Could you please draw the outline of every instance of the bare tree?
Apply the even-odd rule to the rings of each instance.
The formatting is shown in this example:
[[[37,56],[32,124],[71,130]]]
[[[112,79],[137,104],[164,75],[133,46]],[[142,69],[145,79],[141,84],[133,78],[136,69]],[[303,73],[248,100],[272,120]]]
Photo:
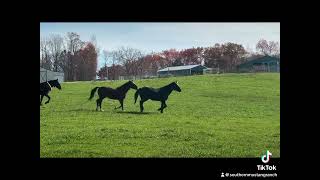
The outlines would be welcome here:
[[[114,50],[113,57],[114,59],[124,66],[125,71],[125,75],[137,75],[138,73],[138,69],[136,64],[134,63],[143,57],[143,55],[141,51],[137,49],[126,47],[122,47],[115,51]]]
[[[114,66],[116,63],[114,58],[113,57],[114,52],[105,50],[102,51],[105,64],[104,65],[104,69],[100,72],[100,76],[98,76],[102,78],[107,77],[109,80],[109,72],[110,68],[108,68],[108,64],[111,63],[112,65],[110,66]]]
[[[51,70],[52,66],[52,63],[50,57],[49,46],[49,42],[47,38],[43,37],[41,37],[40,40],[40,57],[41,61],[40,66],[46,69]]]
[[[49,39],[49,45],[50,53],[52,58],[53,68],[54,71],[62,71],[62,69],[59,65],[59,59],[60,55],[62,52],[64,48],[63,39],[60,35],[52,34]]]
[[[263,39],[259,40],[259,41],[256,46],[257,51],[261,52],[262,54],[272,56],[272,55],[276,55],[280,53],[279,44],[278,42],[270,41],[269,42]]]
[[[105,63],[104,67],[102,67],[98,73],[98,76],[101,78],[107,77],[110,80],[116,80],[121,73],[122,75],[122,69],[120,65],[119,64],[120,58],[120,54],[117,49],[117,51],[111,51],[103,50],[103,57],[105,61]],[[109,68],[108,65],[108,64],[110,64]]]
[[[84,45],[85,44],[84,42],[80,40],[80,35],[79,35],[76,33],[72,32],[68,32],[66,38],[68,51],[69,51],[73,54],[77,51],[81,49]]]
[[[150,65],[148,61],[147,62],[145,57],[142,57],[140,58],[136,61],[134,63],[136,70],[136,74],[134,75],[139,75],[140,77],[141,78],[145,73],[148,69]]]
[[[90,40],[91,44],[95,47],[97,55],[98,54],[100,53],[100,47],[98,47],[98,45],[97,40],[95,35],[93,35],[95,34],[91,35]]]
[[[63,72],[65,73],[65,80],[68,80],[69,79],[68,74],[68,69],[69,71],[68,67],[69,69],[67,62],[68,64],[68,54],[65,48],[60,54],[58,58],[58,62],[57,62],[59,67],[62,71]]]

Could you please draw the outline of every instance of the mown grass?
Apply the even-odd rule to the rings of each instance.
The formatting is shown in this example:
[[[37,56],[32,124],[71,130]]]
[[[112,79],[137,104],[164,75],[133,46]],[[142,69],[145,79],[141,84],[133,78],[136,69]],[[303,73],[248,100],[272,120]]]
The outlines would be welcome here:
[[[145,113],[139,113],[139,104],[133,104],[134,90],[130,90],[124,103],[124,111],[114,110],[114,106],[119,106],[119,102],[107,99],[103,101],[104,112],[95,112],[97,96],[93,100],[88,102],[89,92],[96,86],[103,86],[116,87],[127,81],[103,82],[79,82],[62,84],[62,91],[55,89],[49,94],[52,98],[50,103],[40,107],[40,157],[259,157],[267,150],[271,151],[274,157],[280,157],[280,73],[260,73],[258,74],[235,74],[205,75],[144,80],[136,80],[135,82],[138,87],[148,86],[161,87],[177,79],[183,92],[173,92],[170,96],[163,114],[156,110],[160,107],[160,102],[148,101],[144,104]]]

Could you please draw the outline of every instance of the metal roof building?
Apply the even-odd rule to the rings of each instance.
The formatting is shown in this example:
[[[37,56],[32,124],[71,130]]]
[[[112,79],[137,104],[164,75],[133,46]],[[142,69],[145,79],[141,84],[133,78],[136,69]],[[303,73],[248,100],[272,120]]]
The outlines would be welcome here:
[[[64,73],[51,71],[40,67],[40,83],[52,80],[58,79],[59,83],[64,82]]]
[[[191,65],[179,66],[169,67],[159,70],[158,71],[158,76],[169,76],[167,75],[180,76],[190,75],[199,74],[203,74],[203,70],[208,68],[199,64],[197,65]]]
[[[279,72],[280,70],[280,59],[275,57],[268,56],[265,56],[261,57],[251,60],[239,65],[237,68],[239,69],[237,70],[243,71],[262,72]]]

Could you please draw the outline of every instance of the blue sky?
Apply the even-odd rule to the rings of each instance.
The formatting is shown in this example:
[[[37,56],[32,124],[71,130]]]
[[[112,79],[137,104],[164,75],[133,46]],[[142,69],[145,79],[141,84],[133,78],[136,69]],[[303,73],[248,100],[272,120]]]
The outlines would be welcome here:
[[[245,48],[249,48],[254,51],[256,43],[261,39],[265,39],[269,41],[276,41],[280,43],[280,23],[40,23],[40,36],[43,37],[48,36],[51,34],[59,34],[64,36],[69,32],[75,32],[79,34],[81,40],[88,41],[90,40],[91,35],[95,35],[97,40],[98,45],[102,51],[104,49],[109,51],[114,50],[122,46],[140,49],[143,53],[158,52],[172,48],[178,49],[178,50],[200,46],[205,47],[211,46],[217,43],[221,43],[230,42],[242,44]],[[104,64],[102,54],[101,52],[98,59],[100,68]]]

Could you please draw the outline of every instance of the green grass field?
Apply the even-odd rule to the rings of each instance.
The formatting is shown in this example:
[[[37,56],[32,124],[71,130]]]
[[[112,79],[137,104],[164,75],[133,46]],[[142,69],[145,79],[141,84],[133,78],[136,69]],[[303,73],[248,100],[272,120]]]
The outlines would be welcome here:
[[[182,90],[181,94],[174,91],[169,97],[166,108],[163,114],[156,110],[160,107],[160,102],[150,101],[144,102],[145,114],[139,114],[139,104],[133,104],[135,90],[130,90],[124,103],[124,111],[114,110],[114,106],[119,106],[119,102],[107,99],[103,101],[104,112],[95,112],[97,93],[92,101],[87,101],[91,89],[97,86],[105,86],[116,87],[127,81],[105,82],[83,82],[63,83],[61,92],[56,88],[49,94],[52,98],[50,103],[40,107],[40,157],[259,157],[267,150],[271,151],[274,157],[280,157],[280,73],[261,73],[257,74],[235,74],[205,75],[144,80],[135,80],[137,87],[149,86],[154,87],[161,87],[177,80]]]

